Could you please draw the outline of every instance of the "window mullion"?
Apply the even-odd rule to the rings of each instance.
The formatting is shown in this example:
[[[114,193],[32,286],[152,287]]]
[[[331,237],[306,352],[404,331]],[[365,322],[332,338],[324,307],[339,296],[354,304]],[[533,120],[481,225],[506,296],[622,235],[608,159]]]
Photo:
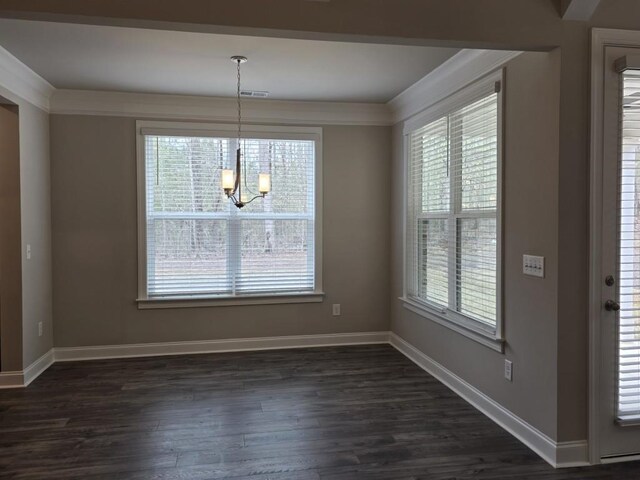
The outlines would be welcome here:
[[[460,201],[458,175],[459,159],[456,154],[457,150],[457,141],[455,129],[452,126],[452,115],[447,116],[448,130],[448,151],[450,194],[450,201],[448,221],[448,237],[449,241],[448,256],[448,307],[452,310],[457,310],[458,297],[457,290],[457,223],[456,214],[459,210]]]
[[[227,236],[228,240],[227,251],[227,269],[229,286],[233,295],[237,295],[237,283],[240,270],[241,249],[240,246],[240,220],[238,214],[238,209],[230,202],[228,202],[229,215]],[[229,168],[235,169],[235,164],[237,145],[237,139],[230,139],[227,158]]]
[[[410,212],[411,223],[408,225],[409,229],[408,237],[409,241],[409,247],[412,253],[411,257],[414,261],[410,262],[411,266],[408,270],[410,276],[409,280],[410,290],[412,294],[420,297],[423,290],[424,280],[420,272],[420,265],[422,265],[423,246],[420,236],[419,222],[418,220],[422,211],[421,205],[423,201],[422,197],[423,193],[422,185],[422,171],[424,167],[423,163],[424,161],[422,147],[416,152],[416,146],[410,137],[409,148],[408,189],[408,201]],[[418,169],[416,164],[418,157],[420,160]]]
[[[155,187],[159,180],[159,153],[158,142],[156,138],[154,153],[154,161],[151,166],[156,168],[151,179],[146,177],[146,197],[145,201],[147,245],[146,284],[146,293],[149,294],[149,283],[148,278],[155,278],[156,258],[156,254],[155,250],[156,240],[155,219],[153,215],[155,203]],[[149,141],[145,137],[145,156],[148,154],[146,148],[151,146]],[[153,241],[151,242],[149,238],[150,232],[153,232]]]

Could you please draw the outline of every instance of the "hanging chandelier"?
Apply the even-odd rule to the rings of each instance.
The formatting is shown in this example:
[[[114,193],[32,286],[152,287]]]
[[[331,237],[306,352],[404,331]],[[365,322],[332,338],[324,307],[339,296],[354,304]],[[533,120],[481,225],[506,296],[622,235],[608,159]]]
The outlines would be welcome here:
[[[241,208],[259,198],[263,198],[270,192],[271,180],[269,174],[260,173],[258,180],[258,194],[247,200],[243,200],[242,187],[243,180],[246,188],[249,190],[246,183],[246,171],[242,174],[243,154],[241,151],[242,129],[241,90],[241,64],[246,62],[247,58],[243,56],[234,56],[230,58],[237,66],[237,105],[238,117],[236,161],[236,168],[235,172],[229,169],[222,170],[222,186],[226,195],[233,203],[237,208]]]

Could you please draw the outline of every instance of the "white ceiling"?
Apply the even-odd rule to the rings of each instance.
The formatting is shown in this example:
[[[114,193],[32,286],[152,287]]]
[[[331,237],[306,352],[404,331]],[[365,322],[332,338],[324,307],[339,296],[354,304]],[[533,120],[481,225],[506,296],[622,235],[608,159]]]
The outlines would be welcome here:
[[[410,46],[365,44],[239,36],[41,22],[7,19],[0,19],[0,45],[57,88],[72,89],[219,96],[235,96],[235,66],[228,58],[233,55],[246,55],[250,61],[242,66],[242,88],[252,90],[268,90],[274,99],[364,102],[385,103],[427,74],[458,51],[454,49]]]

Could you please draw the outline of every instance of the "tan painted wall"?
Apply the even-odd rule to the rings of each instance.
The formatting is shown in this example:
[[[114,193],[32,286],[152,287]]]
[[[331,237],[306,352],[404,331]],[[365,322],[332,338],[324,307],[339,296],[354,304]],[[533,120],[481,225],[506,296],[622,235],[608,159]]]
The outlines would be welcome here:
[[[137,293],[135,120],[128,118],[51,115],[55,346],[74,346],[346,332],[380,331],[388,329],[389,213],[389,188],[390,128],[328,126],[323,129],[324,199],[323,251],[325,302],[317,304],[303,304],[156,310],[138,310],[135,301]],[[332,303],[342,304],[342,317],[332,317]]]
[[[327,2],[301,2],[297,0],[281,0],[267,4],[262,0],[243,0],[210,2],[206,0],[183,0],[180,9],[171,8],[171,0],[142,1],[135,7],[106,0],[89,2],[30,0],[0,0],[0,15],[48,18],[62,14],[67,20],[124,25],[159,25],[180,30],[265,34],[284,37],[326,38],[464,47],[497,47],[511,49],[547,49],[561,46],[559,152],[556,214],[557,283],[556,328],[556,385],[549,388],[557,390],[557,426],[551,427],[552,420],[544,420],[541,425],[549,432],[557,431],[557,441],[583,439],[587,437],[588,325],[587,320],[588,274],[588,213],[589,31],[591,27],[640,29],[640,3],[636,0],[603,0],[590,23],[563,21],[559,17],[557,0],[490,0],[479,2],[464,0],[399,0],[395,1],[347,0]],[[399,229],[395,216],[392,220],[394,235]],[[477,384],[483,384],[488,381],[479,377]],[[536,362],[540,355],[536,354],[529,362]],[[470,352],[469,359],[477,358]],[[513,405],[514,400],[504,400]]]
[[[504,329],[507,341],[506,354],[501,354],[403,308],[398,298],[402,295],[402,278],[403,244],[402,225],[404,196],[403,191],[402,124],[394,128],[394,144],[392,206],[392,330],[453,372],[531,424],[553,438],[557,435],[556,415],[557,307],[557,212],[560,54],[556,51],[551,53],[524,53],[508,63],[506,70],[504,101],[505,105],[504,196]],[[542,280],[522,276],[521,269],[523,253],[546,256],[546,278]],[[514,375],[512,384],[503,378],[503,358],[513,360]]]
[[[16,95],[5,87],[0,78],[0,94],[18,109],[19,114],[12,117],[17,123],[15,133],[19,138],[19,160],[3,178],[3,183],[16,199],[12,209],[18,208],[11,219],[11,273],[7,273],[3,281],[9,282],[21,297],[21,308],[15,310],[17,332],[2,339],[2,357],[5,361],[8,355],[12,360],[3,364],[2,369],[22,370],[53,348],[51,244],[51,210],[49,154],[49,114]],[[26,258],[26,244],[31,244],[31,259]],[[42,336],[37,329],[40,321],[43,327]]]
[[[20,180],[19,121],[18,106],[0,105],[0,334],[1,342],[0,349],[0,370],[5,371],[16,371],[22,369],[22,293],[20,251],[21,246],[20,229]]]
[[[22,224],[22,291],[23,305],[22,309],[23,339],[23,367],[27,367],[53,347],[51,233],[51,203],[49,145],[49,114],[26,102],[20,105],[20,181]],[[26,244],[31,244],[31,260],[26,257]],[[42,336],[39,336],[38,327],[40,321],[43,326]]]

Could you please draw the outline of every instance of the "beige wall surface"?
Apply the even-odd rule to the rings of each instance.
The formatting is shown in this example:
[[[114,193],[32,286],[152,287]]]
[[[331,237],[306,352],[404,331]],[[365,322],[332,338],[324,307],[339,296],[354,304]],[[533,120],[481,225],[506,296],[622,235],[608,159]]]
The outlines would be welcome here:
[[[3,259],[2,280],[11,291],[11,297],[21,304],[12,307],[12,316],[15,320],[15,331],[6,336],[4,326],[2,332],[2,370],[22,370],[53,348],[51,236],[49,137],[49,114],[0,86],[0,90],[17,104],[16,114],[9,118],[5,109],[2,120],[9,121],[15,130],[5,130],[3,134],[16,135],[18,144],[11,146],[19,156],[19,162],[3,165],[2,177],[3,187],[3,199],[2,228],[7,229],[2,238]],[[26,244],[31,244],[31,259],[26,258]],[[7,306],[4,295],[2,299],[3,311]],[[42,321],[42,335],[39,335],[38,325]],[[9,231],[11,239],[5,238]],[[6,155],[3,160],[12,158]]]
[[[55,345],[59,347],[328,333],[378,331],[388,329],[389,252],[389,189],[390,127],[327,126],[323,128],[324,223],[323,228],[323,280],[326,297],[324,303],[150,310],[137,310],[137,249],[135,119],[129,118],[51,115]],[[342,304],[342,315],[334,318],[330,312],[332,303]]]
[[[405,198],[403,186],[403,140],[401,123],[394,128],[394,143],[392,206],[392,330],[444,366],[549,436],[556,437],[557,296],[557,212],[560,54],[555,51],[551,53],[524,53],[509,62],[506,67],[504,101],[504,184],[503,191],[504,277],[504,330],[507,341],[505,355],[499,353],[404,308],[398,298],[403,294],[403,245],[402,222]],[[546,277],[542,279],[524,277],[521,272],[522,253],[546,256]],[[504,379],[503,358],[513,360],[514,375],[512,384]]]
[[[33,18],[63,18],[74,21],[128,25],[154,25],[190,31],[217,31],[235,33],[267,34],[283,37],[325,38],[463,47],[496,47],[510,49],[550,50],[561,47],[560,92],[559,159],[557,166],[557,204],[549,210],[550,220],[557,222],[556,257],[557,283],[555,325],[556,334],[549,344],[555,346],[555,384],[549,391],[557,390],[555,417],[542,420],[539,413],[532,412],[525,416],[561,441],[579,440],[587,437],[588,327],[588,239],[589,43],[591,27],[640,29],[640,3],[636,0],[602,0],[591,21],[586,23],[561,20],[557,0],[494,0],[482,2],[463,0],[400,0],[396,1],[344,0],[333,2],[300,2],[296,0],[281,0],[267,4],[261,0],[239,0],[232,2],[209,2],[205,0],[184,0],[178,10],[170,7],[170,0],[141,1],[136,8],[105,0],[90,2],[30,0],[0,0],[0,15]],[[473,346],[469,346],[463,358],[484,360],[485,354],[475,355]],[[503,393],[501,398],[508,406],[516,403],[517,394],[510,400],[511,393]],[[397,217],[392,216],[393,231],[396,236],[401,226]],[[538,352],[533,358],[525,358],[524,362],[546,362]],[[512,248],[540,248],[522,243]],[[449,349],[455,349],[463,339],[455,339]],[[516,379],[523,359],[514,366]],[[425,351],[431,355],[430,345],[424,345]],[[494,358],[493,372],[499,362]]]
[[[22,293],[20,254],[21,243],[20,232],[20,161],[19,138],[19,115],[17,106],[0,105],[0,337],[1,341],[0,350],[0,371],[17,371],[22,370]]]
[[[22,286],[23,361],[23,368],[27,367],[53,347],[52,296],[51,203],[49,146],[49,114],[24,101],[20,108],[20,180],[22,223]],[[26,251],[26,244],[31,245],[31,258],[27,260]],[[38,322],[42,322],[42,336],[39,335]]]

